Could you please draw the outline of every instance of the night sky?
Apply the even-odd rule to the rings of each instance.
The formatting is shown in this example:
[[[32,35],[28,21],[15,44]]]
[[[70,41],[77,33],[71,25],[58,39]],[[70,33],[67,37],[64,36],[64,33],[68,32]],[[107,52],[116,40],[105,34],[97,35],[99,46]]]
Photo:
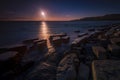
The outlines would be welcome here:
[[[41,11],[44,11],[46,14],[46,20],[68,20],[81,18],[86,17],[92,16],[96,16],[108,14],[120,13],[120,0],[0,0],[0,20],[42,20],[42,18],[40,14]]]

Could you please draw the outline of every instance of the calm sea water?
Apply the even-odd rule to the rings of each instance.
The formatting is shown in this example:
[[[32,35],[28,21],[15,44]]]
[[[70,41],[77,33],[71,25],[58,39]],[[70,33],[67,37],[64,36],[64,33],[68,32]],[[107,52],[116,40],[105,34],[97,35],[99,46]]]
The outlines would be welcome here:
[[[23,22],[24,21],[20,22],[0,22],[0,46],[10,45],[13,44],[20,43],[24,40],[29,39],[36,38],[38,37],[42,39],[45,38],[49,38],[47,37],[51,34],[64,32],[68,34],[71,38],[72,41],[76,36],[76,33],[73,32],[76,30],[81,30],[79,31],[84,32],[88,30],[88,28],[98,28],[98,26],[108,24],[116,23],[120,22],[120,21],[89,21],[73,22],[25,22],[27,21]]]

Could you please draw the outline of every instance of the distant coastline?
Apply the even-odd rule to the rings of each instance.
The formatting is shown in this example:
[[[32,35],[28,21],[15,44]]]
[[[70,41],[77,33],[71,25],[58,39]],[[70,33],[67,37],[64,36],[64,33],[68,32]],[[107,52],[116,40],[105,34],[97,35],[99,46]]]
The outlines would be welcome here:
[[[80,19],[70,20],[73,21],[120,21],[120,14],[108,14],[106,15],[93,17],[87,17]]]
[[[77,21],[120,21],[120,14],[105,14],[107,15],[99,16],[89,17],[85,17],[77,19],[69,20],[62,20],[64,21],[60,20],[54,20],[56,21],[52,20],[54,21],[50,20],[45,20],[45,22],[69,22],[74,21],[72,22]],[[14,22],[12,21],[19,22],[44,22],[41,20],[14,20],[4,19],[0,19],[0,22]]]

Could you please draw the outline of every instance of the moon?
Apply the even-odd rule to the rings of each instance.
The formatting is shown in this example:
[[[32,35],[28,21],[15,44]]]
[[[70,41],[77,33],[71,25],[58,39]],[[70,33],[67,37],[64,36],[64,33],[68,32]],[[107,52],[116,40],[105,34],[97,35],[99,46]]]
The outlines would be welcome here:
[[[41,15],[42,17],[46,17],[46,15],[44,11],[41,11]]]

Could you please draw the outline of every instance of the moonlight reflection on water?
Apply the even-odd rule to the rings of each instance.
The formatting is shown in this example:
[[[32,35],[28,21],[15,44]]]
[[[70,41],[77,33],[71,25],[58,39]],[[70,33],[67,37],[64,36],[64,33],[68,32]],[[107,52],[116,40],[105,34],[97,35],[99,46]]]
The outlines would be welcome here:
[[[50,34],[48,33],[50,32],[48,26],[46,22],[42,22],[41,25],[40,29],[41,35],[43,39],[47,39],[47,40],[48,53],[52,53],[56,50],[55,49],[50,42],[49,39]]]

